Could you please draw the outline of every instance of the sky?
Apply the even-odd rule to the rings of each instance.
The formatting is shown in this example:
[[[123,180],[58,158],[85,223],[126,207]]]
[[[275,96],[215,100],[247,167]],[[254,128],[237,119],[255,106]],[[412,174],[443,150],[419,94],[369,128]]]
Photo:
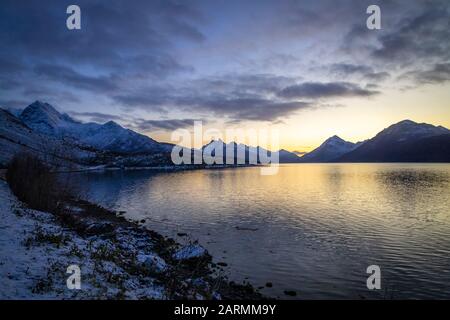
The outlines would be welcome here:
[[[401,1],[329,0],[304,1],[300,0],[188,0],[72,1],[0,0],[0,107],[23,108],[36,100],[47,102],[80,121],[106,122],[112,120],[157,140],[170,142],[171,132],[179,128],[191,129],[195,120],[201,120],[206,128],[275,129],[279,131],[280,147],[300,153],[311,150],[333,134],[352,142],[368,139],[390,124],[406,119],[450,127],[450,2],[446,0]],[[81,30],[68,30],[66,26],[66,7],[76,3],[81,9]],[[367,6],[377,4],[381,10],[381,30],[369,30],[366,26]]]

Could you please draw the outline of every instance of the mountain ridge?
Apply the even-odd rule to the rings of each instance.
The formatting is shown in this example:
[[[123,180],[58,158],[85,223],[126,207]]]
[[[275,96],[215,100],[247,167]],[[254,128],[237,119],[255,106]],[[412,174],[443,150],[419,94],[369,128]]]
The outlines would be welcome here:
[[[301,157],[301,162],[327,162],[331,161],[348,152],[356,148],[358,144],[343,140],[343,139],[336,135],[335,135],[327,139],[317,148]]]
[[[446,162],[450,160],[450,154],[447,149],[450,145],[450,130],[442,126],[436,126],[425,123],[419,123],[409,120],[403,120],[384,129],[372,138],[367,140],[360,146],[336,159],[335,162],[416,162],[442,161]],[[434,148],[425,145],[430,141],[434,141],[433,137],[439,137],[440,145],[433,144]]]
[[[103,124],[93,123],[95,122],[83,123],[75,120],[68,115],[59,113],[51,104],[35,101],[23,110],[19,118],[27,125],[40,133],[60,138],[70,138],[83,144],[103,150],[119,153],[129,154],[140,153],[151,153],[168,152],[170,147],[166,144],[160,143],[145,135],[140,134],[132,130],[123,127],[113,121],[109,121]]]
[[[89,165],[126,166],[149,166],[170,164],[170,154],[174,144],[158,142],[147,136],[126,128],[111,120],[102,124],[92,122],[82,123],[63,113],[58,112],[54,107],[47,103],[35,101],[19,113],[0,108],[0,145],[2,149],[0,153],[0,164],[5,165],[12,154],[24,149],[35,150],[62,150],[66,157],[72,157],[78,161]],[[226,143],[221,140],[213,140],[198,150],[191,148],[192,152],[209,152],[216,147],[223,148],[223,156],[226,157],[226,147],[232,146],[234,163],[248,164],[250,157],[260,163],[259,150],[273,157],[277,153],[280,163],[333,162],[431,162],[450,162],[450,130],[442,126],[436,126],[425,123],[418,123],[408,119],[400,121],[385,128],[368,140],[356,143],[348,142],[336,135],[328,138],[317,148],[301,157],[287,150],[269,151],[258,146],[254,147],[234,142]],[[244,154],[237,154],[238,147],[243,147]],[[244,155],[246,159],[237,159]]]

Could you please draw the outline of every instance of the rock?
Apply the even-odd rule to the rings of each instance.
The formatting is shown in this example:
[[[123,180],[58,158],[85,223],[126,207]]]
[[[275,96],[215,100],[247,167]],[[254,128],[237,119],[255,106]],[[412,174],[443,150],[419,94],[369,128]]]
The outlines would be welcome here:
[[[273,287],[273,284],[271,282],[267,282],[266,285],[266,287],[270,287],[269,288]]]
[[[219,293],[215,291],[212,293],[212,300],[222,300],[222,298],[220,294],[221,293]]]
[[[284,294],[290,296],[295,296],[297,295],[296,291],[286,290],[285,289]]]
[[[146,267],[149,271],[159,273],[166,271],[168,267],[167,266],[166,262],[160,257],[154,254],[138,254],[137,257],[137,261]]]
[[[258,231],[258,228],[242,227],[238,226],[234,227],[238,230],[243,231]]]
[[[217,265],[224,267],[228,266],[228,264],[224,262],[218,262]]]
[[[185,233],[177,233],[178,236],[182,237],[186,237],[188,235]]]
[[[196,293],[195,296],[195,300],[200,300],[198,301],[202,300],[206,300],[205,299],[203,296],[198,293]]]
[[[115,228],[113,224],[109,222],[95,222],[97,223],[92,223],[88,225],[84,231],[88,234],[90,235],[103,234],[112,232]]]
[[[175,252],[172,257],[176,260],[187,260],[200,258],[204,257],[208,255],[207,250],[201,246],[197,244],[190,244],[188,245],[183,247]]]

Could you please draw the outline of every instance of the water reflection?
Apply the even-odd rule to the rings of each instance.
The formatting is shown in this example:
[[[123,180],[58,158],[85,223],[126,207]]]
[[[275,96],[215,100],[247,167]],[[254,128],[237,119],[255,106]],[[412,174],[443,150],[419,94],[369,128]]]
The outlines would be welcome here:
[[[226,261],[229,265],[227,271],[234,280],[248,279],[258,286],[270,281],[275,285],[262,291],[267,295],[284,297],[283,290],[296,290],[299,298],[418,298],[423,297],[450,298],[450,281],[448,276],[450,263],[450,218],[449,206],[450,166],[439,164],[303,164],[299,165],[283,165],[276,176],[260,176],[258,168],[248,168],[175,172],[133,171],[118,171],[82,174],[76,178],[93,200],[118,210],[126,210],[128,217],[138,220],[147,218],[149,227],[173,237],[178,232],[188,233],[205,245],[218,261]],[[365,286],[366,266],[377,263],[383,269],[383,292],[368,291]]]

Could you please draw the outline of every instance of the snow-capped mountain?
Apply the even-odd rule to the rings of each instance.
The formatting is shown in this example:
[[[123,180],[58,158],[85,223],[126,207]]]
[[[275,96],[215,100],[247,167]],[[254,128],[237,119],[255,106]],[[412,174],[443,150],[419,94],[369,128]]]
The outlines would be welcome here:
[[[241,143],[231,142],[227,144],[220,140],[213,140],[209,143],[203,146],[203,153],[207,155],[215,156],[215,150],[219,150],[222,149],[223,163],[225,163],[227,158],[234,159],[234,163],[247,164],[250,162],[255,161],[259,163],[261,162],[260,155],[260,151],[263,156],[267,155],[272,158],[267,160],[267,161],[271,160],[276,161],[276,155],[279,163],[293,163],[300,162],[300,157],[293,153],[283,149],[274,152],[270,151],[258,146],[258,147],[249,146]],[[228,155],[227,150],[233,151]]]
[[[429,124],[423,123],[417,123],[413,121],[409,120],[404,120],[390,126],[379,133],[375,137],[377,140],[384,139],[400,142],[410,139],[424,138],[444,134],[449,134],[450,132],[447,128],[440,126],[434,126]]]
[[[8,111],[0,108],[0,166],[5,166],[12,158],[16,154],[24,152],[28,153],[32,153],[45,158],[51,163],[56,166],[64,165],[66,167],[83,163],[87,163],[94,164],[99,153],[61,140],[53,137],[41,134],[29,127],[20,119]]]
[[[351,142],[346,141],[342,139],[336,135],[334,135],[326,140],[317,148],[300,158],[302,162],[328,162],[333,160],[355,149],[359,145]]]
[[[29,127],[40,133],[60,138],[69,138],[82,144],[94,147],[100,150],[114,152],[124,154],[151,153],[170,152],[172,145],[158,142],[146,136],[125,128],[114,122],[110,121],[104,124],[90,123],[82,123],[73,119],[69,115],[60,113],[53,107],[47,103],[36,101],[23,110],[19,118]]]
[[[73,165],[88,166],[139,167],[172,165],[170,155],[173,145],[158,142],[146,136],[125,128],[112,121],[103,124],[78,122],[67,115],[59,112],[49,104],[37,101],[23,110],[18,117],[6,110],[0,108],[0,166],[5,166],[14,155],[21,152],[30,152],[46,158],[48,162],[68,167]],[[450,131],[444,127],[404,120],[385,129],[371,139],[355,144],[334,136],[328,139],[313,151],[301,157],[283,149],[276,152],[281,163],[296,162],[450,162]],[[224,164],[228,157],[234,159],[234,163],[248,164],[250,159],[256,159],[260,164],[259,150],[273,158],[274,153],[259,147],[253,147],[233,142],[226,144],[221,140],[213,140],[199,150],[190,150],[194,153],[202,152],[214,157],[215,150],[222,150]],[[227,155],[227,150],[232,150],[231,154]]]
[[[238,144],[235,142],[231,142],[227,144],[220,139],[216,140],[213,140],[208,143],[202,147],[203,154],[204,158],[211,157],[216,158],[216,151],[221,150],[222,156],[222,160],[223,164],[231,164],[230,162],[242,164],[249,163],[250,155],[252,156],[252,159],[258,159],[257,156],[258,151],[257,148],[251,147],[244,144]],[[217,153],[217,157],[219,156]]]
[[[20,113],[19,117],[27,126],[40,133],[44,134],[57,136],[62,134],[65,130],[73,125],[77,125],[78,123],[72,119],[66,114],[60,114],[57,110],[47,103],[43,103],[39,101],[36,101],[27,107]]]
[[[450,161],[450,130],[441,126],[435,126],[424,123],[417,123],[410,120],[405,120],[390,126],[379,133],[373,138],[364,142],[364,143],[350,152],[341,156],[337,161],[344,162],[446,162]]]

